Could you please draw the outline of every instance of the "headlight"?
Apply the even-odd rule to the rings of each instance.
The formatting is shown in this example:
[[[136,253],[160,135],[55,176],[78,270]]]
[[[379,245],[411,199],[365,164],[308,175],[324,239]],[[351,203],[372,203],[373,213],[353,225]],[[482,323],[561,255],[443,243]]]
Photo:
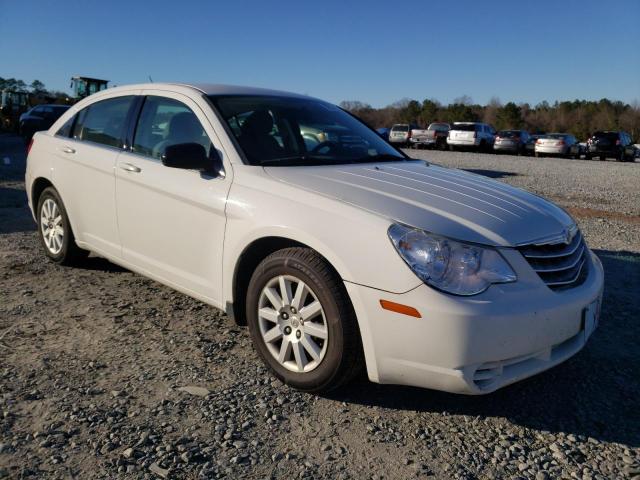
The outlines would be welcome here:
[[[516,281],[516,275],[510,266],[497,250],[492,248],[463,243],[398,224],[393,224],[388,231],[388,235],[399,254],[417,276],[426,283],[440,290],[457,295],[474,295],[485,291],[491,284],[512,282]]]

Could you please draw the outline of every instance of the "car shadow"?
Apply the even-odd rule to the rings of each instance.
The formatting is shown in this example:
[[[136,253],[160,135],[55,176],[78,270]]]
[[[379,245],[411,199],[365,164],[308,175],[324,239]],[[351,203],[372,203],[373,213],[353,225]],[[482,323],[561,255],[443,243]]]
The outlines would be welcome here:
[[[640,310],[640,254],[624,251],[595,250],[605,269],[605,288],[600,325],[582,351],[566,362],[548,371],[485,396],[465,396],[409,387],[374,384],[363,378],[327,396],[338,401],[395,410],[441,413],[486,417],[502,417],[526,428],[586,436],[602,441],[617,442],[636,448],[640,446],[640,423],[638,419],[638,399],[640,395],[640,350],[637,345],[640,334],[640,324],[637,320]]]
[[[499,171],[495,170],[477,169],[461,169],[467,172],[476,174],[484,176],[495,179],[514,176],[518,176],[520,174],[513,172]]]

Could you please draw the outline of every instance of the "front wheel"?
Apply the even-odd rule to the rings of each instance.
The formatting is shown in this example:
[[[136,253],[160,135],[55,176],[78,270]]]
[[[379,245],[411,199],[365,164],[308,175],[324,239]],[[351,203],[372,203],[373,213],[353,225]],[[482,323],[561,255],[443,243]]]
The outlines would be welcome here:
[[[253,343],[263,361],[276,377],[288,385],[304,391],[315,392],[332,390],[345,383],[361,370],[362,363],[362,350],[357,322],[344,285],[329,264],[321,256],[311,249],[298,247],[280,250],[270,255],[261,262],[251,278],[246,299],[247,319]]]
[[[65,207],[57,191],[52,187],[48,187],[43,191],[38,200],[37,215],[39,238],[47,256],[56,263],[67,265],[73,264],[87,257],[89,252],[80,248],[76,244]]]

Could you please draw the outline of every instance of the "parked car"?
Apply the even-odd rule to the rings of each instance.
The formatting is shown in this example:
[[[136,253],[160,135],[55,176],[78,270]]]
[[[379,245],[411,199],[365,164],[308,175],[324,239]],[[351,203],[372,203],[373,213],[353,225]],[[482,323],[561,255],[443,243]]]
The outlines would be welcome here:
[[[390,128],[378,128],[376,131],[383,139],[388,141],[389,139]]]
[[[547,134],[537,139],[535,145],[535,157],[552,156],[562,156],[567,157],[571,156],[571,147],[578,142],[573,135],[566,133],[550,133],[552,134]]]
[[[525,153],[525,146],[529,139],[529,133],[524,130],[505,130],[497,132],[493,147],[495,153],[501,152],[505,152],[519,155]]]
[[[405,384],[467,394],[485,394],[555,366],[580,351],[598,324],[604,272],[569,213],[540,197],[491,179],[409,158],[380,138],[377,133],[343,110],[324,101],[290,93],[242,87],[153,83],[108,89],[85,98],[66,112],[48,131],[36,133],[29,147],[25,184],[43,252],[57,264],[81,263],[89,251],[227,312],[240,325],[247,324],[257,352],[273,374],[287,384],[306,391],[329,390],[347,381],[364,366],[373,382]],[[342,129],[365,142],[361,148],[343,148],[341,136],[307,148],[300,132],[311,124],[316,130]]]
[[[429,125],[427,129],[415,129],[411,130],[410,142],[413,148],[422,148],[420,147],[437,148],[443,151],[447,146],[446,140],[450,129],[450,124],[437,122]]]
[[[22,114],[19,118],[19,134],[29,141],[35,132],[45,130],[51,127],[56,120],[70,108],[66,105],[43,104],[34,107]]]
[[[544,136],[543,134],[534,134],[530,135],[528,140],[525,145],[525,154],[533,156],[535,153],[535,147],[536,141],[540,138]]]
[[[389,142],[398,146],[402,146],[406,147],[410,145],[411,131],[420,127],[414,124],[394,124],[389,133]]]
[[[584,155],[586,154],[586,148],[587,150],[586,142],[577,142],[571,146],[569,150],[569,156],[574,159],[579,159]]]
[[[587,148],[585,154],[585,159],[590,159],[593,157],[599,157],[601,161],[610,158],[614,158],[618,161],[634,161],[635,153],[635,149],[630,135],[622,131],[597,131],[587,141]]]
[[[495,129],[491,126],[487,124],[474,122],[454,122],[448,135],[447,142],[451,151],[461,148],[469,148],[481,151],[490,151],[493,146],[495,138]]]

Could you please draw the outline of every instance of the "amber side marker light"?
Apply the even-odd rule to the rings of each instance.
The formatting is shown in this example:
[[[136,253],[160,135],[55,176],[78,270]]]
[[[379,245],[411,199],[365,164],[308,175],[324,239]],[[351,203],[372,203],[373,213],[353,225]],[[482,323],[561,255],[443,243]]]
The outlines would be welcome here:
[[[416,309],[412,307],[405,305],[385,300],[380,300],[380,304],[383,309],[406,315],[411,316],[417,318],[422,318],[420,312]]]

